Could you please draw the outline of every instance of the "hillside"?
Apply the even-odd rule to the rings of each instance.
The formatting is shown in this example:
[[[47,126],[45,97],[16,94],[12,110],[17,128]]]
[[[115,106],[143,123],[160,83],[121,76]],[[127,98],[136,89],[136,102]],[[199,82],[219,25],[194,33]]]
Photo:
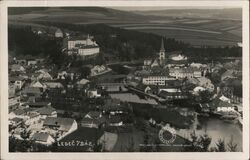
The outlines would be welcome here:
[[[226,20],[224,19],[231,20],[242,20],[242,10],[239,8],[228,8],[226,9],[176,9],[160,10],[156,10],[140,11],[136,11],[132,12],[140,15],[149,16],[155,15],[153,16],[164,16],[176,18],[198,18],[217,19],[221,19]]]
[[[32,7],[33,8],[15,8],[15,7],[9,9],[9,17],[8,17],[10,21],[25,21],[32,22],[41,21],[52,22],[77,23],[106,23],[123,22],[125,23],[129,21],[145,21],[146,17],[142,15],[137,15],[137,14],[124,11],[117,10],[109,8],[99,7],[67,7],[39,8],[41,7],[36,8]]]
[[[40,24],[43,23],[50,22],[57,23],[80,24],[105,24],[114,27],[130,30],[134,30],[146,33],[151,33],[169,38],[173,38],[195,46],[235,46],[237,43],[242,41],[242,30],[241,9],[178,9],[135,11],[130,11],[101,7],[59,7],[47,8],[49,7],[17,8],[13,7],[9,9],[9,24],[29,26],[46,27]]]

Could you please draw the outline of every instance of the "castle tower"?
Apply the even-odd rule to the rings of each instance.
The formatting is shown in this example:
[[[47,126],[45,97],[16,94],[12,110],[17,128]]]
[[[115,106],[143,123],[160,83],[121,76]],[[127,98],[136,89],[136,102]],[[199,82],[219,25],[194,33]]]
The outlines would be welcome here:
[[[159,54],[160,65],[163,66],[165,65],[165,51],[163,38],[162,38],[160,51]]]

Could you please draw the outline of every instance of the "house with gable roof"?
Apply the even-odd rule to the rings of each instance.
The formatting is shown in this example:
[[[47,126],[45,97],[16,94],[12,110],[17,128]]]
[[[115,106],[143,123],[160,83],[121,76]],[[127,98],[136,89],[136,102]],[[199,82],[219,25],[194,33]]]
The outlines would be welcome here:
[[[20,65],[26,65],[27,62],[26,59],[16,59],[15,62]]]
[[[66,79],[66,78],[68,75],[67,71],[62,71],[57,74],[57,79]]]
[[[11,95],[9,91],[8,103],[9,101],[9,107],[17,105],[17,107],[20,103],[20,96],[18,95],[12,94]]]
[[[106,119],[102,114],[102,112],[94,111],[90,111],[90,112],[85,115],[85,116],[81,121],[81,126],[83,127],[94,128],[98,128],[105,123]]]
[[[14,117],[16,118],[9,119],[9,125],[15,127],[16,127],[20,126],[23,121],[23,119],[22,118]]]
[[[65,87],[61,84],[63,83],[57,82],[44,82],[44,83],[47,87],[49,89],[59,88],[63,88]]]
[[[29,59],[27,60],[27,64],[28,66],[32,65],[33,66],[37,64],[37,63],[36,59]]]
[[[88,112],[85,116],[85,118],[89,118],[94,119],[101,118],[102,116],[102,112],[95,111],[92,111]]]
[[[22,95],[26,96],[30,96],[39,97],[41,96],[43,91],[42,90],[42,89],[34,87],[26,87],[26,89],[25,87],[23,91],[22,89]]]
[[[151,68],[152,60],[153,59],[145,59],[144,62],[143,69],[146,70]]]
[[[77,130],[78,127],[77,124],[76,120],[75,120],[71,118],[52,117],[51,117],[47,117],[44,121],[43,124],[43,128],[41,132],[49,133],[50,135],[55,136],[58,134],[59,137],[58,140],[62,139],[62,138],[71,133]]]
[[[18,64],[14,64],[10,66],[10,70],[13,72],[25,72],[25,69],[22,65]]]
[[[27,112],[27,114],[25,116],[25,125],[31,125],[37,123],[38,123],[39,119],[40,121],[41,115],[39,113],[31,111],[32,112]]]
[[[201,77],[196,79],[200,82],[199,83],[198,85],[205,88],[207,90],[211,92],[213,92],[215,88],[214,85],[211,80],[205,77]]]
[[[95,76],[104,74],[109,72],[113,70],[108,67],[103,65],[97,65],[95,66],[92,68],[91,67],[91,72],[90,76]]]
[[[117,115],[113,116],[110,116],[107,120],[107,124],[110,126],[114,126],[118,127],[119,126],[123,126],[124,124],[124,123],[121,117]]]
[[[101,94],[100,94],[98,89],[94,88],[88,88],[90,89],[86,89],[86,94],[88,98],[97,98],[101,97]]]
[[[233,79],[237,78],[237,74],[238,72],[234,70],[228,70],[224,72],[221,76],[221,81],[225,81],[229,79]]]
[[[25,83],[25,78],[24,78],[20,76],[10,76],[9,78],[9,82],[13,84],[14,84],[14,86],[15,88],[20,90],[20,88],[21,90],[24,85]]]
[[[36,141],[34,142],[38,143],[48,146],[52,145],[55,141],[53,137],[47,133],[34,133],[32,137],[31,136],[31,140]]]
[[[82,78],[84,79],[82,79],[78,81],[77,82],[77,88],[80,89],[84,87],[85,85],[86,87],[86,83],[87,85],[90,81],[86,79]]]
[[[25,110],[21,109],[16,109],[18,110],[11,111],[9,114],[9,119],[18,118],[24,119],[25,117],[25,112],[26,114]]]
[[[222,95],[219,99],[225,102],[230,103],[231,103],[231,102],[230,98],[226,97],[227,96]]]
[[[55,32],[55,37],[58,38],[63,38],[63,33],[61,29],[59,27]]]
[[[87,118],[83,118],[80,123],[81,123],[81,127],[94,128],[99,128],[100,123],[97,119]]]
[[[39,108],[35,110],[34,111],[40,114],[41,118],[42,119],[46,119],[48,117],[57,117],[57,113],[56,109],[50,106],[45,106],[40,108]]]
[[[45,73],[40,73],[38,77],[37,77],[40,81],[40,79],[43,80],[51,80],[54,78],[48,73],[50,72],[43,72]]]
[[[47,86],[38,80],[34,81],[30,84],[30,87],[38,88],[43,90],[44,92],[46,90]]]
[[[234,106],[230,103],[225,102],[219,99],[220,98],[215,98],[215,99],[208,103],[202,104],[200,104],[201,108],[206,108],[211,111],[220,112],[224,113],[235,112],[235,106]]]

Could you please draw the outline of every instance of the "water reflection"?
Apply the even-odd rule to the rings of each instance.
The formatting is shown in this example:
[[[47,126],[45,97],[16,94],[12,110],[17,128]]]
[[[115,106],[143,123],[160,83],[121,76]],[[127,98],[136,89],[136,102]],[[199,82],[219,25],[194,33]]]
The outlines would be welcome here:
[[[216,144],[220,138],[221,139],[224,140],[226,147],[232,138],[234,144],[237,144],[237,151],[242,151],[242,131],[240,126],[239,125],[239,124],[232,122],[227,122],[215,117],[207,117],[203,118],[199,118],[199,125],[200,125],[199,129],[195,129],[196,136],[197,135],[203,135],[206,133],[209,137],[213,138],[209,147],[216,147]],[[176,131],[178,135],[182,136],[186,138],[190,139],[190,136],[194,131],[193,127],[192,129],[180,129]]]

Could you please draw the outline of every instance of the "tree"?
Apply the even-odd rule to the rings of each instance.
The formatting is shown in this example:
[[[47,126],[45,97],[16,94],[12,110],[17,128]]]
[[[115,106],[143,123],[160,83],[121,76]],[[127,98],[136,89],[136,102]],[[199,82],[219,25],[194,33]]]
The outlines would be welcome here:
[[[99,152],[104,151],[102,150],[106,148],[103,148],[103,145],[99,143],[96,143],[93,147],[93,151],[95,152]]]
[[[217,149],[215,150],[218,152],[225,152],[226,151],[225,144],[224,140],[221,139],[220,138],[216,144]]]
[[[9,138],[9,152],[15,152],[16,151],[16,147],[17,141],[15,137],[11,135]]]
[[[56,128],[56,132],[54,136],[53,137],[55,141],[54,142],[51,147],[51,151],[53,152],[57,152],[59,148],[58,147],[58,137],[59,139],[58,127]],[[58,126],[58,123],[59,122],[55,122],[56,126]]]
[[[32,152],[45,152],[52,151],[50,149],[52,148],[49,146],[47,146],[42,144],[36,143],[32,143]]]
[[[207,152],[210,144],[211,142],[211,138],[207,136],[209,135],[205,134],[198,137],[194,131],[191,135],[191,146],[188,146],[184,148],[185,151],[194,152]]]
[[[129,152],[133,152],[136,150],[134,148],[135,146],[133,137],[131,137],[129,141],[129,146],[128,144],[127,151]]]
[[[24,129],[20,134],[21,138],[25,140],[29,139],[31,132],[31,131],[26,129],[25,127]]]
[[[18,151],[24,152],[31,151],[32,142],[27,140],[23,140],[19,142],[22,144],[18,145],[19,146],[17,150]]]
[[[233,136],[231,136],[231,138],[228,144],[227,145],[229,153],[230,152],[237,152],[237,144],[235,143],[233,143]]]
[[[86,78],[90,75],[91,71],[89,67],[82,67],[80,70],[81,75],[79,76],[82,78]]]
[[[208,151],[209,146],[211,142],[211,138],[207,136],[209,135],[205,134],[204,135],[200,137],[200,144],[202,147],[202,151],[204,152]]]
[[[198,141],[198,137],[195,132],[194,130],[193,134],[192,132],[190,136],[191,136],[191,146],[186,147],[186,149],[184,150],[188,151],[193,152],[197,151],[195,152],[199,151]]]
[[[31,151],[31,149],[32,143],[26,140],[20,140],[13,137],[10,137],[9,146],[9,151],[12,152],[24,152]]]
[[[154,151],[156,152],[160,152],[161,150],[161,145],[160,147],[161,142],[158,137],[154,139],[154,145],[155,143]]]
[[[73,112],[69,111],[65,111],[63,115],[62,116],[62,117],[71,118],[73,117]]]
[[[143,144],[144,142],[143,146],[140,147],[140,151],[143,152],[149,152],[153,151],[152,147],[149,143],[149,138],[150,138],[148,133],[145,133],[144,138]]]
[[[200,91],[199,94],[199,102],[202,103],[206,103],[210,101],[212,96],[212,92],[211,94],[208,90],[203,90],[205,91]]]
[[[105,64],[105,60],[103,54],[104,53],[99,53],[95,58],[95,64],[97,65],[101,65]]]
[[[221,75],[218,73],[210,73],[209,75],[208,73],[208,77],[212,82],[214,84],[220,84],[221,82]]]

